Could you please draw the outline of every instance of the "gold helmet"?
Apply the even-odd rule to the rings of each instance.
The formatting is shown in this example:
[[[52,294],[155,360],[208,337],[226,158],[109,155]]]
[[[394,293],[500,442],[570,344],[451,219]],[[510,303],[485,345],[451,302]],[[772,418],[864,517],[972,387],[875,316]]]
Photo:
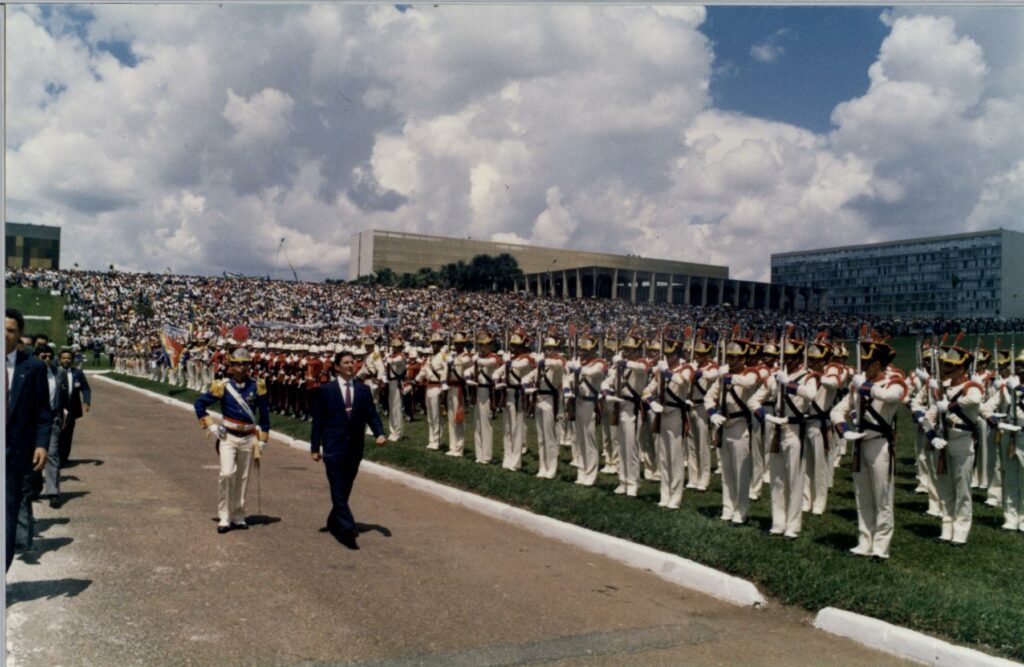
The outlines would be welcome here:
[[[646,344],[646,348],[648,352],[661,352],[662,350],[661,341],[657,338],[655,338]]]
[[[710,354],[714,348],[713,344],[706,340],[699,337],[695,342],[694,353],[697,354]]]
[[[620,345],[623,350],[638,350],[642,345],[642,340],[634,335],[629,333],[621,342]]]
[[[614,353],[618,351],[619,343],[617,339],[613,338],[605,338],[604,345],[604,349],[609,352]]]
[[[469,342],[469,338],[466,332],[459,331],[454,333],[452,340],[452,344],[466,344]]]
[[[557,348],[561,347],[561,343],[555,336],[549,335],[544,338],[542,344],[542,348],[546,349],[551,348]]]
[[[727,356],[747,356],[749,353],[749,340],[735,338],[730,340],[726,343],[725,352]]]
[[[526,335],[519,332],[513,332],[509,338],[509,345],[519,347],[526,347],[529,343],[529,339]]]
[[[229,356],[229,363],[236,364],[246,364],[251,363],[252,360],[250,352],[245,347],[238,347],[231,352]]]
[[[429,337],[428,342],[431,344],[437,343],[444,344],[445,340],[439,331],[433,331]]]
[[[820,340],[809,345],[807,353],[808,359],[820,360],[827,359],[832,353],[832,346],[824,341]]]
[[[578,349],[582,351],[589,351],[594,350],[598,347],[598,342],[596,338],[587,334],[578,337],[577,344]]]
[[[493,338],[490,333],[481,330],[478,334],[476,338],[476,343],[479,345],[487,345],[493,343]]]
[[[779,348],[777,344],[773,342],[768,342],[763,345],[761,352],[762,356],[769,357],[779,357]]]
[[[803,354],[804,346],[805,344],[803,340],[789,339],[785,341],[785,355],[788,357],[792,357]]]
[[[1010,354],[1009,350],[1004,349],[1000,349],[997,354],[997,365],[1001,367],[1010,364]]]
[[[884,366],[889,364],[895,358],[896,354],[894,348],[886,343],[879,341],[861,341],[861,358],[863,363],[869,363],[877,360]]]
[[[756,341],[749,341],[748,346],[748,356],[755,357],[763,354],[764,347],[764,343]]]
[[[390,339],[389,345],[393,348],[400,348],[404,347],[404,343],[400,337],[395,336]]]
[[[664,346],[662,351],[665,355],[674,354],[678,354],[680,351],[680,346],[678,341],[673,340],[669,339],[665,339]]]
[[[966,349],[955,345],[942,347],[942,353],[939,359],[941,363],[959,367],[965,366],[970,362],[973,357],[972,353]]]

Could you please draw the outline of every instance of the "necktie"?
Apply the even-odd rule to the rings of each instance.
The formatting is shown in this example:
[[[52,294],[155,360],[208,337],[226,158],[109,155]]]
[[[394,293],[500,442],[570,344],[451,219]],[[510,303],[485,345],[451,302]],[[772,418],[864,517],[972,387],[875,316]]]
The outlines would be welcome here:
[[[349,382],[346,382],[345,389],[345,404],[346,412],[349,413],[352,411],[352,388],[350,380]]]

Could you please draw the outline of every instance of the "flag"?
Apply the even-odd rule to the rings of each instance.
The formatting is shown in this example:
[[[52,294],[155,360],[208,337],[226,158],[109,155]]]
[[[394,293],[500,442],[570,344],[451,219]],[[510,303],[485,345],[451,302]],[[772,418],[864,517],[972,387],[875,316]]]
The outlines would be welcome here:
[[[178,327],[168,324],[164,324],[160,336],[161,347],[167,355],[174,370],[178,368],[183,349],[183,345],[180,341],[187,336],[187,331]]]

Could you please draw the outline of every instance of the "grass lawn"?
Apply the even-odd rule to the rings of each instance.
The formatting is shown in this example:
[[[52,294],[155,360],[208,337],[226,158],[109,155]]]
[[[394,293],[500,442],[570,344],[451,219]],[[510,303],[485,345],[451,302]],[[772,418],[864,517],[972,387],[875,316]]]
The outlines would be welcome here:
[[[458,460],[425,449],[425,419],[407,424],[405,441],[382,448],[367,447],[366,458],[542,514],[670,552],[750,580],[780,601],[813,610],[833,606],[868,615],[998,655],[1024,660],[1024,576],[1024,534],[1001,531],[1002,511],[985,506],[982,493],[975,494],[974,522],[968,546],[958,549],[935,541],[940,529],[938,520],[923,516],[927,497],[914,494],[913,424],[905,410],[900,414],[896,492],[896,533],[889,562],[876,562],[846,554],[856,543],[856,513],[849,465],[838,470],[825,516],[806,515],[800,539],[793,541],[769,537],[770,504],[767,486],[760,500],[752,504],[749,524],[738,528],[719,520],[721,498],[719,478],[715,477],[708,493],[685,491],[682,510],[670,511],[657,507],[658,484],[644,481],[636,500],[611,494],[618,479],[603,474],[595,488],[574,486],[575,470],[568,465],[569,449],[563,449],[559,481],[536,480],[536,438],[533,424],[528,424],[530,450],[521,473],[508,473],[497,463],[487,466],[474,463],[470,453]],[[192,403],[196,392],[116,374],[117,379]],[[309,423],[273,415],[272,429],[303,439],[309,438]],[[501,420],[495,422],[495,454],[501,457]],[[472,417],[466,421],[467,450],[472,450]],[[912,339],[908,358],[913,363]],[[899,344],[901,357],[907,344]]]
[[[63,309],[65,302],[64,296],[53,296],[46,289],[14,288],[5,288],[6,307],[17,308],[26,318],[24,334],[33,335],[39,333],[46,333],[51,341],[59,348],[67,343]],[[36,316],[49,317],[49,320],[39,320],[31,319],[27,316]]]

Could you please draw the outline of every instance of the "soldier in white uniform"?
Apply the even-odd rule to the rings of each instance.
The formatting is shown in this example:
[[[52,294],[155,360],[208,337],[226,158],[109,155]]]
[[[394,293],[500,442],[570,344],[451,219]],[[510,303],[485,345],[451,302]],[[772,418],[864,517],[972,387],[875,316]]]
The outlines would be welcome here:
[[[713,431],[720,431],[721,445],[720,459],[722,466],[723,509],[721,519],[738,524],[746,523],[750,500],[749,495],[752,471],[750,441],[753,413],[760,407],[756,394],[761,386],[756,368],[747,366],[748,341],[736,338],[726,343],[725,358],[727,367],[723,368],[718,380],[710,388],[704,398],[704,405]]]
[[[523,381],[535,367],[536,362],[528,350],[529,340],[523,332],[513,332],[509,338],[510,351],[503,354],[503,362],[494,373],[495,386],[504,396],[503,427],[503,453],[502,468],[517,472],[522,466],[522,455],[525,449],[526,433],[525,415],[528,397],[524,392]]]
[[[388,401],[389,441],[396,442],[402,438],[404,429],[403,391],[405,387],[405,379],[407,367],[407,360],[404,350],[404,343],[399,337],[393,337],[390,341],[391,351],[384,363],[387,383]]]
[[[818,374],[803,366],[804,341],[785,340],[783,352],[785,367],[769,377],[766,403],[770,400],[776,407],[776,414],[767,414],[765,419],[774,426],[764,434],[770,439],[767,449],[771,483],[772,523],[769,533],[793,539],[798,537],[801,529],[804,486],[804,455],[807,444],[807,415],[811,403],[820,389]]]
[[[387,381],[384,361],[380,353],[375,349],[376,345],[374,339],[367,337],[362,340],[365,356],[362,366],[355,377],[360,380],[369,387],[375,404],[378,402],[380,389],[385,386]]]
[[[652,428],[653,416],[646,403],[641,403],[641,413],[643,418],[639,420],[639,431],[638,440],[642,472],[643,480],[659,481],[660,479],[655,438]],[[645,388],[649,382],[655,367],[662,357],[661,344],[657,338],[646,343],[646,353],[642,360],[646,367],[646,372],[641,382]]]
[[[448,354],[446,383],[442,388],[447,394],[447,402],[449,441],[449,449],[446,456],[463,457],[465,443],[465,428],[464,423],[470,388],[467,384],[468,376],[472,374],[473,366],[472,356],[467,352],[468,338],[464,332],[456,332],[452,339],[453,351]]]
[[[427,449],[436,450],[440,449],[441,431],[441,403],[447,370],[447,352],[443,349],[444,339],[439,332],[435,332],[430,335],[429,342],[432,350],[422,365],[414,381],[425,387],[425,399],[428,429],[428,440]]]
[[[886,369],[895,357],[895,352],[891,346],[879,341],[862,341],[861,346],[863,372],[852,378],[850,392],[831,410],[830,417],[837,433],[845,439],[854,442],[853,463],[853,476],[858,514],[858,545],[850,550],[855,555],[885,559],[889,558],[894,525],[893,499],[894,495],[895,436],[892,425],[897,409],[906,396],[908,388],[897,376],[888,376]]]
[[[538,478],[553,479],[557,476],[558,457],[560,444],[556,429],[556,422],[562,398],[563,377],[565,370],[565,360],[559,352],[559,341],[550,335],[543,340],[543,354],[537,361],[536,367],[523,381],[527,392],[535,397],[535,418],[538,447]]]
[[[605,379],[608,366],[604,359],[597,356],[597,341],[593,336],[583,335],[576,343],[581,358],[571,360],[565,380],[565,388],[570,399],[568,404],[575,410],[575,429],[579,462],[576,483],[585,486],[593,486],[597,478],[599,462],[599,454],[596,437],[597,425],[600,415],[599,409],[600,389]]]
[[[614,432],[619,451],[619,463],[618,472],[620,483],[613,492],[631,497],[637,497],[640,475],[638,441],[641,395],[647,381],[648,368],[640,356],[641,341],[631,334],[622,341],[602,388],[605,403],[610,412],[617,412],[617,425]]]
[[[751,436],[752,477],[751,476],[750,500],[755,501],[759,499],[764,484],[771,482],[766,457],[765,446],[766,432],[770,432],[766,428],[763,416],[753,422]],[[776,366],[778,362],[778,346],[773,343],[763,343],[751,341],[748,359],[748,365],[756,369],[760,383],[765,387],[770,377],[777,371]],[[762,405],[762,410],[768,410],[769,406]]]
[[[682,362],[679,355],[679,344],[675,341],[665,340],[662,351],[665,358],[656,366],[655,375],[644,390],[643,396],[653,414],[660,416],[660,423],[655,434],[660,477],[660,495],[659,506],[677,510],[682,502],[686,464],[684,443],[686,426],[691,414],[692,402],[688,399],[691,383],[696,371],[692,365]]]
[[[475,391],[475,407],[474,416],[475,422],[474,439],[475,461],[481,464],[490,464],[493,459],[493,432],[491,420],[493,415],[495,392],[493,375],[503,360],[493,351],[493,337],[488,332],[480,332],[476,337],[477,351],[472,360],[472,368],[466,383],[470,391]]]
[[[986,490],[986,506],[1001,507],[1002,495],[1002,473],[996,448],[994,435],[997,429],[990,429],[986,420],[982,419],[978,423],[979,428],[978,439],[978,459],[973,472],[972,486]],[[997,374],[989,368],[992,352],[979,346],[974,350],[977,354],[976,366],[971,375],[971,380],[982,386],[984,394],[983,402],[988,400],[994,393],[992,386]]]
[[[966,545],[972,523],[971,477],[973,472],[975,440],[978,435],[978,421],[984,394],[983,387],[969,378],[968,371],[972,353],[956,345],[944,347],[940,360],[940,376],[937,397],[923,418],[931,444],[937,449],[937,485],[942,516],[942,531],[939,539],[957,545]]]
[[[601,427],[602,440],[601,445],[604,464],[600,471],[600,473],[618,475],[618,449],[614,433],[615,429],[611,424],[609,417],[610,409],[606,404],[602,395],[599,404],[602,412]],[[606,367],[610,362],[611,357],[617,353],[618,343],[616,339],[606,337],[603,342],[603,353],[602,357],[606,362]]]
[[[826,509],[828,492],[834,469],[830,454],[832,447],[830,440],[832,431],[829,416],[840,381],[839,369],[829,363],[832,348],[825,340],[820,339],[810,345],[807,353],[810,370],[819,375],[819,388],[814,398],[809,405],[805,451],[805,481],[803,511],[809,511],[814,515],[823,515]]]
[[[1002,503],[1004,518],[1002,529],[1013,531],[1024,531],[1024,437],[1020,433],[1024,420],[1024,397],[1017,368],[1024,374],[1024,350],[1013,361],[1012,371],[1009,351],[1000,350],[997,364],[999,377],[993,382],[993,394],[981,408],[981,414],[996,433],[995,440],[1002,470]]]
[[[711,441],[708,417],[705,407],[705,398],[708,391],[716,382],[719,374],[719,366],[711,357],[713,346],[698,335],[695,342],[694,363],[697,368],[689,398],[695,404],[687,436],[687,451],[688,481],[685,488],[691,488],[701,492],[706,491],[710,483],[711,471]]]
[[[928,508],[925,514],[932,517],[941,518],[941,513],[936,469],[937,459],[937,452],[932,446],[928,435],[929,425],[923,418],[930,404],[929,392],[934,400],[939,381],[934,380],[935,388],[931,386],[933,381],[927,368],[917,368],[915,372],[912,387],[913,394],[910,404],[913,420],[916,425],[916,448],[919,486],[928,497]],[[926,347],[922,352],[922,362],[928,367],[933,351],[931,347]]]

